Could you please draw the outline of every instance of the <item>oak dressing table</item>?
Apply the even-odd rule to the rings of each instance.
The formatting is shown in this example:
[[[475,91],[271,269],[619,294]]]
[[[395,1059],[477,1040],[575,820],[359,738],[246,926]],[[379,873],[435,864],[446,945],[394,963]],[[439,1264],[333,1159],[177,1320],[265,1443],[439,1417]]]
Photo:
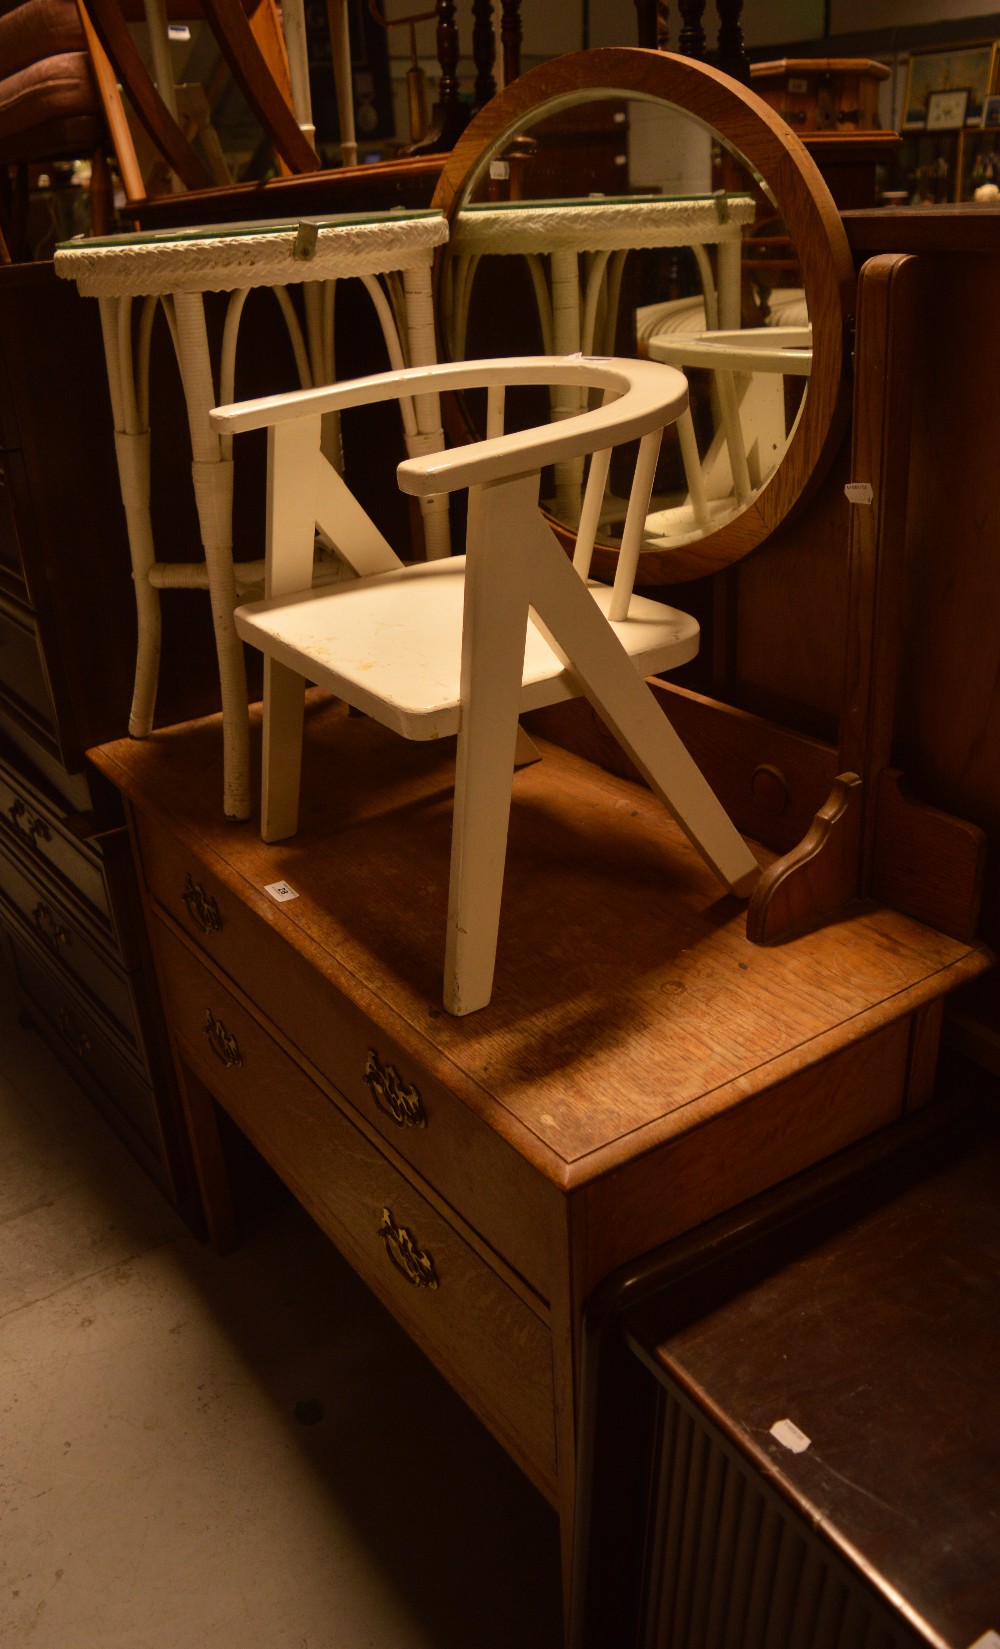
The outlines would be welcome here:
[[[930,1097],[944,993],[988,966],[987,952],[869,903],[836,924],[776,949],[748,943],[743,905],[725,897],[646,790],[547,744],[543,761],[516,774],[495,1000],[487,1010],[457,1021],[438,1009],[451,802],[450,749],[407,744],[315,695],[309,701],[301,831],[286,844],[262,845],[256,822],[226,823],[217,809],[222,745],[218,717],[103,746],[91,758],[125,797],[208,1223],[220,1246],[234,1239],[215,1105],[225,1110],[560,1513],[567,1557],[572,1543],[576,1364],[583,1302],[613,1268],[877,1128]]]

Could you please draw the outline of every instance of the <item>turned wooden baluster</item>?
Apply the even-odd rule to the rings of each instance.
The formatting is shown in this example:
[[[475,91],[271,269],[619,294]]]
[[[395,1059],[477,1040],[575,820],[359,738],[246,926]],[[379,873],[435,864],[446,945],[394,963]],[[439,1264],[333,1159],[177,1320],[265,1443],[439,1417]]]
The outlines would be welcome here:
[[[741,22],[743,0],[715,0],[720,23],[716,51],[708,52],[703,21],[707,0],[679,0],[682,25],[677,48],[680,54],[699,60],[708,60],[721,70],[745,84],[749,84],[749,65],[745,50]],[[669,0],[635,0],[637,19],[637,41],[641,48],[670,50]]]
[[[715,0],[720,22],[717,49],[713,61],[720,70],[745,84],[750,84],[749,62],[745,51],[743,34],[740,20],[743,8],[743,0]]]
[[[679,37],[679,54],[700,60],[704,60],[706,56],[706,39],[702,21],[704,16],[706,0],[680,0],[679,8],[683,24]]]
[[[522,37],[521,0],[502,0],[501,15],[501,40],[503,84],[507,86],[519,77],[521,70],[520,58]]]
[[[656,0],[634,0],[637,17],[637,43],[640,48],[649,49],[655,49],[657,44],[656,29]]]
[[[493,23],[493,0],[473,0],[473,24],[472,47],[476,73],[474,88],[474,103],[477,110],[493,97],[497,89],[494,71],[496,46]]]
[[[441,72],[438,106],[441,124],[435,147],[442,148],[451,147],[462,131],[465,121],[459,98],[459,85],[457,73],[459,54],[459,38],[455,20],[456,10],[455,0],[437,0],[437,54]]]

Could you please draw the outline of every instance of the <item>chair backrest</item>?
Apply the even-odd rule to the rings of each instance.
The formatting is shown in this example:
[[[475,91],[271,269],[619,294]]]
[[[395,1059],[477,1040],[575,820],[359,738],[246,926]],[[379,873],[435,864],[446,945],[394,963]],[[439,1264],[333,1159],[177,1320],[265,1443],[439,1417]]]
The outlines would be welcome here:
[[[329,414],[397,398],[406,406],[420,392],[445,393],[487,389],[487,439],[454,449],[407,458],[396,470],[401,491],[421,498],[538,474],[549,464],[592,455],[573,566],[583,579],[588,575],[612,449],[617,445],[639,439],[640,448],[619,557],[610,619],[625,618],[634,584],[662,429],[686,410],[687,382],[677,370],[651,361],[541,356],[427,366],[214,409],[212,424],[225,435],[266,427],[270,431],[271,539],[276,539],[276,511],[302,516],[300,535],[310,534],[316,520],[352,565],[351,526],[345,536],[343,517],[337,518],[345,489],[320,452],[322,418]],[[502,434],[506,390],[516,387],[558,385],[601,395],[601,404],[556,423],[549,422]],[[303,453],[312,452],[322,481],[316,490],[316,514],[307,522],[302,514]],[[380,570],[369,560],[373,540],[365,529],[362,541],[368,547],[360,571]],[[304,537],[299,562],[306,567]]]

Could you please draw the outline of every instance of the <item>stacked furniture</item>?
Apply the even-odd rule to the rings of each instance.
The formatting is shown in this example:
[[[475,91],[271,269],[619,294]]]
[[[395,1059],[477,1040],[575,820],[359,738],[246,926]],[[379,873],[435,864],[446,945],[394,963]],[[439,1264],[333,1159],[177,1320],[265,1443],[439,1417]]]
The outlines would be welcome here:
[[[575,87],[683,101],[737,142],[781,198],[799,247],[815,347],[808,392],[782,464],[749,511],[675,552],[642,552],[640,582],[731,568],[734,580],[769,558],[778,535],[797,534],[810,489],[833,488],[822,580],[803,593],[795,566],[782,579],[790,611],[827,599],[821,649],[845,684],[824,738],[736,703],[654,683],[654,694],[766,867],[745,916],[635,781],[601,771],[610,740],[550,709],[542,761],[516,773],[494,994],[488,1007],[457,1019],[438,1007],[454,771],[443,740],[411,745],[320,695],[307,701],[299,833],[287,843],[260,842],[258,821],[226,822],[219,804],[224,745],[218,717],[102,744],[91,757],[126,800],[205,1216],[220,1247],[235,1236],[223,1117],[236,1123],[559,1511],[568,1580],[574,1544],[579,1361],[585,1301],[611,1271],[932,1100],[945,996],[986,972],[992,957],[975,938],[984,840],[973,827],[910,799],[890,761],[903,594],[899,528],[908,453],[898,413],[912,359],[912,270],[881,258],[862,280],[851,466],[824,478],[846,425],[845,320],[856,284],[839,220],[813,169],[777,116],[709,71],[659,54],[595,52],[523,77],[472,124],[445,170],[439,201],[452,215],[529,122]],[[741,657],[720,600],[712,662],[720,682]],[[750,637],[779,671],[796,662],[778,613],[772,631]],[[861,498],[849,516],[842,483],[853,472]],[[316,502],[302,492],[307,552]]]
[[[115,482],[109,456],[67,460],[73,486],[46,470],[47,440],[89,449],[60,423],[79,402],[20,306],[14,272],[1,336],[8,370],[28,391],[7,458],[27,480],[4,575],[9,633],[41,638],[34,671],[11,660],[1,717],[22,789],[11,794],[3,908],[23,990],[52,1034],[78,1059],[45,989],[69,989],[86,1039],[122,1023],[121,996],[106,1002],[69,958],[78,904],[101,910],[100,889],[52,903],[63,872],[44,850],[83,835],[106,868],[124,805],[183,1104],[184,1134],[208,1228],[221,1248],[236,1237],[225,1118],[239,1127],[560,1512],[567,1584],[575,1547],[581,1360],[586,1302],[611,1272],[910,1114],[932,1106],[945,999],[955,987],[981,989],[992,959],[978,937],[983,832],[945,812],[945,783],[914,800],[894,763],[905,753],[924,788],[932,771],[921,735],[954,717],[961,693],[923,631],[942,615],[977,705],[991,702],[946,600],[916,611],[919,592],[950,573],[946,557],[908,567],[903,553],[927,485],[938,513],[967,522],[943,494],[924,430],[908,425],[914,383],[926,407],[946,362],[917,348],[915,321],[926,298],[919,258],[882,245],[857,281],[838,214],[782,121],[709,70],[655,53],[594,53],[526,75],[472,125],[445,170],[439,202],[452,215],[533,114],[577,91],[661,97],[728,133],[782,198],[798,247],[814,342],[813,372],[785,457],[751,509],[678,550],[642,552],[638,583],[714,575],[709,696],[655,682],[652,691],[766,868],[754,893],[749,921],[633,778],[592,719],[538,711],[544,759],[516,773],[494,998],[482,1011],[457,1019],[438,1007],[454,771],[443,741],[409,745],[321,696],[307,698],[300,831],[289,843],[262,843],[257,822],[223,817],[223,719],[164,690],[163,727],[142,741],[123,736],[128,684],[97,713],[97,636],[115,635],[114,666],[127,674],[135,651],[124,537],[113,551],[87,526],[90,488],[107,534]],[[142,946],[127,884],[107,900],[101,952],[139,1001]],[[148,997],[136,1033],[164,1140],[172,1114],[157,1085]],[[858,289],[853,444],[846,446],[848,322]],[[924,643],[941,710],[895,694],[922,667]],[[102,371],[95,331],[79,379],[88,398]],[[80,651],[69,723],[60,716],[60,682]],[[198,685],[189,647],[163,651]],[[599,543],[595,566],[608,572],[618,552]],[[82,777],[82,743],[105,787]],[[29,338],[40,364],[33,379],[24,370]],[[985,305],[987,258],[972,284]],[[260,718],[251,711],[252,771]]]

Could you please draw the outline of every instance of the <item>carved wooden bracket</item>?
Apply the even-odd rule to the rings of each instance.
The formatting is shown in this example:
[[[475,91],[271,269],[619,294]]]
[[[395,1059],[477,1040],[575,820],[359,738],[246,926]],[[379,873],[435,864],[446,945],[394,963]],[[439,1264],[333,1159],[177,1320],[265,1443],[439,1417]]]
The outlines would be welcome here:
[[[754,944],[776,944],[837,917],[858,895],[862,781],[855,773],[837,776],[830,795],[800,844],[765,870],[751,899],[747,919],[747,936]]]

